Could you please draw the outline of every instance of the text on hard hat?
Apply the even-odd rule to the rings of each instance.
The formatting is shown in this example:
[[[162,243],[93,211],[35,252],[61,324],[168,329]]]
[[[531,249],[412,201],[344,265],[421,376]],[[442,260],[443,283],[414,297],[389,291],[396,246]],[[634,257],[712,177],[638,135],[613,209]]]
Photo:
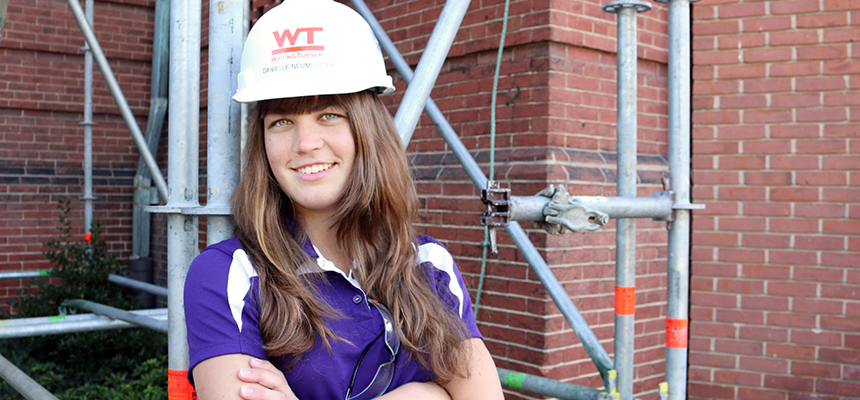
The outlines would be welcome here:
[[[298,28],[293,32],[288,29],[281,32],[276,31],[272,32],[277,44],[278,48],[272,51],[272,55],[276,54],[299,51],[319,51],[324,50],[324,46],[320,45],[314,45],[314,33],[323,31],[323,27],[307,27],[305,28]],[[296,46],[296,43],[301,33],[306,33],[306,45],[302,45]],[[290,47],[285,47],[285,41],[289,41]]]

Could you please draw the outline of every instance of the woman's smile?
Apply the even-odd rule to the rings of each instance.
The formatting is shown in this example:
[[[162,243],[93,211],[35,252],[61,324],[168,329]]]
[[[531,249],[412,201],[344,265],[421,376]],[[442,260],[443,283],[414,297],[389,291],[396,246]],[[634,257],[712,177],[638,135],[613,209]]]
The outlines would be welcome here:
[[[326,171],[335,165],[334,163],[327,163],[323,164],[318,164],[302,167],[295,169],[299,174],[303,175],[307,175],[316,174],[321,172]]]

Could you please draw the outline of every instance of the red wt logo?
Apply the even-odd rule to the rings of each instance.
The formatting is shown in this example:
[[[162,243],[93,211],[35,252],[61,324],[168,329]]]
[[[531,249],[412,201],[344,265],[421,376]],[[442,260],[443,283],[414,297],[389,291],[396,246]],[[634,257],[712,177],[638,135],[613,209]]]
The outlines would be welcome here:
[[[305,28],[299,28],[292,32],[288,29],[281,32],[272,32],[277,43],[278,48],[272,51],[272,55],[291,52],[304,51],[319,51],[324,50],[324,46],[320,45],[314,45],[314,33],[322,31],[323,27],[309,27]],[[305,33],[307,45],[302,45],[296,46],[296,43],[301,33]],[[284,47],[285,41],[289,41],[290,47]]]

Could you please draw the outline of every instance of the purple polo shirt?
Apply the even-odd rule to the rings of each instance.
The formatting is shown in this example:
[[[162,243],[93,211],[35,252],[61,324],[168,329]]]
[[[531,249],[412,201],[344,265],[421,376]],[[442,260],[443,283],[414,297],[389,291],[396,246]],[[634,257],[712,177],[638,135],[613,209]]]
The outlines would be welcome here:
[[[258,275],[236,237],[210,246],[194,259],[187,276],[184,297],[191,371],[201,361],[220,355],[240,353],[266,359],[259,330]],[[296,396],[302,400],[334,400],[344,398],[361,354],[370,345],[353,387],[353,394],[362,391],[371,381],[379,365],[390,360],[390,355],[381,339],[374,341],[384,329],[383,320],[378,311],[367,302],[367,296],[358,283],[320,255],[316,248],[308,243],[304,250],[316,262],[322,272],[307,272],[325,274],[316,287],[320,296],[331,308],[340,312],[343,317],[325,322],[336,336],[348,341],[330,340],[332,354],[319,339],[315,346],[301,357],[285,376]],[[445,307],[463,320],[472,338],[483,338],[477,328],[469,295],[460,272],[449,252],[438,242],[428,237],[418,237],[418,261]],[[432,373],[413,360],[406,348],[402,346],[397,359],[395,373],[389,391],[408,382],[423,382],[431,379]],[[278,367],[283,370],[294,360],[288,356]]]

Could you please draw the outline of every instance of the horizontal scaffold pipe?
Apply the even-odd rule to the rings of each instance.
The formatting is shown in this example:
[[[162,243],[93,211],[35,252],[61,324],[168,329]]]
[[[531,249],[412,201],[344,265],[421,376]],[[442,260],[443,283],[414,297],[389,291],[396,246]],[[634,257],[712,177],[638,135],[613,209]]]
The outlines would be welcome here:
[[[19,393],[25,398],[29,400],[59,400],[55,396],[45,389],[4,357],[0,354],[0,377],[8,383]]]
[[[109,274],[108,281],[120,285],[136,289],[148,293],[164,297],[167,297],[167,288],[121,276],[113,274]],[[47,277],[51,276],[51,270],[33,270],[31,271],[22,271],[0,272],[0,280],[9,279],[21,279]]]
[[[29,278],[50,277],[50,270],[31,270],[29,271],[14,271],[0,272],[0,280],[11,279],[24,279]]]
[[[60,307],[70,307],[88,311],[122,321],[161,332],[168,333],[168,326],[167,321],[155,319],[135,314],[128,311],[82,299],[75,299],[73,300],[67,300],[62,303]]]
[[[167,288],[152,284],[128,278],[113,274],[109,274],[108,279],[109,281],[116,284],[132,288],[148,293],[164,297],[168,297],[168,292]]]
[[[673,216],[673,202],[670,196],[640,197],[613,197],[591,196],[570,196],[570,202],[578,202],[590,209],[608,214],[610,218],[616,219],[625,218],[649,218],[665,220]],[[551,199],[543,196],[511,196],[510,202],[511,220],[516,221],[543,221],[545,217],[543,211],[547,206]]]
[[[76,332],[130,328],[136,327],[135,325],[122,321],[112,319],[108,317],[91,314],[77,314],[73,315],[27,318],[0,320],[0,339],[7,339],[11,338],[61,334]],[[130,313],[159,320],[167,320],[167,308],[162,309],[140,310],[131,311]]]
[[[500,380],[503,385],[509,388],[520,390],[563,400],[599,400],[600,392],[596,389],[565,383],[547,378],[517,372],[501,368],[497,368],[497,372]]]

